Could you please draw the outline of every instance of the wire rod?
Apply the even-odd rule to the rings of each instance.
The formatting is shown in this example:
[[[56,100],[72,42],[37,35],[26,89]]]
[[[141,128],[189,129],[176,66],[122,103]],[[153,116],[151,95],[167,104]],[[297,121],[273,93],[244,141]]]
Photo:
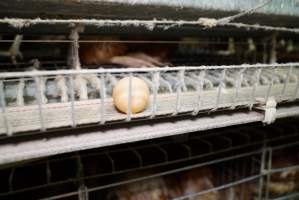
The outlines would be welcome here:
[[[282,172],[295,170],[299,170],[299,165],[293,165],[293,166],[278,168],[267,170],[265,170],[265,173],[269,173],[272,174]]]
[[[247,10],[242,11],[239,13],[238,14],[227,17],[224,17],[217,20],[218,24],[225,24],[230,22],[236,19],[246,15],[254,13],[255,11],[271,3],[273,1],[271,0],[267,0],[255,6],[254,7]]]
[[[233,65],[203,66],[205,65],[199,66],[179,66],[175,67],[153,68],[112,68],[102,69],[104,68],[96,69],[90,69],[72,70],[74,69],[66,70],[44,71],[36,71],[16,72],[6,72],[0,73],[0,78],[5,78],[28,77],[58,75],[75,75],[82,74],[105,73],[119,73],[142,72],[169,71],[190,70],[200,70],[223,69],[229,69],[252,68],[257,68],[280,67],[297,67],[299,66],[299,62],[293,62],[291,63],[285,63],[277,64],[279,63],[269,64],[251,64]]]
[[[291,194],[285,195],[281,197],[270,199],[271,200],[289,200],[295,198],[299,196],[299,192],[295,192],[297,193],[293,193]]]
[[[224,23],[217,23],[217,19],[211,18],[201,18],[198,20],[193,21],[177,20],[155,20],[157,19],[151,20],[111,20],[89,19],[43,19],[37,18],[33,19],[11,18],[0,18],[0,24],[8,24],[16,28],[21,28],[28,27],[33,25],[42,24],[46,24],[50,25],[57,24],[81,24],[95,26],[99,28],[106,26],[125,26],[146,27],[151,31],[157,25],[161,25],[166,27],[169,26],[174,27],[172,26],[192,25],[196,25],[196,26],[200,25],[204,27],[208,20],[214,20],[216,25],[212,26],[227,26],[237,28],[244,28],[258,30],[287,32],[299,34],[299,28],[291,28],[270,26],[264,25],[254,24],[236,23],[232,22]]]

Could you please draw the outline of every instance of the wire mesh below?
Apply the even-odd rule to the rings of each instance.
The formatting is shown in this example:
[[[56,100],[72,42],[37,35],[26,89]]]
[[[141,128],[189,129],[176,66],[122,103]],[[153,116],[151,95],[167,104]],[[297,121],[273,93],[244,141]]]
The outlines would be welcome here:
[[[10,167],[5,167],[0,170],[1,182],[1,198],[16,198],[28,195],[34,198],[59,199],[128,199],[144,195],[148,195],[146,199],[157,199],[154,195],[159,194],[166,199],[184,199],[193,197],[197,199],[204,199],[212,195],[211,199],[230,199],[232,195],[237,199],[262,199],[268,197],[272,199],[281,198],[288,195],[294,195],[298,188],[298,130],[297,119],[280,120],[274,125],[263,127],[255,124],[247,126],[229,127],[222,130],[215,130],[190,134],[189,136],[171,137],[154,140],[78,152],[54,156],[22,164],[17,164]]]

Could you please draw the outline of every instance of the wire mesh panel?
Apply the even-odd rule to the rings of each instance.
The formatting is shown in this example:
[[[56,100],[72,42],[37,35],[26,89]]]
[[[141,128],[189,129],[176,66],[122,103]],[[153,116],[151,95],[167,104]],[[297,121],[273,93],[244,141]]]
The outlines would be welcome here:
[[[295,195],[298,188],[297,170],[298,158],[298,126],[296,120],[284,120],[276,124],[265,127],[257,126],[241,126],[219,131],[211,131],[204,134],[200,133],[190,135],[190,137],[183,140],[168,138],[119,146],[114,148],[98,149],[72,153],[56,156],[22,164],[17,164],[10,167],[4,167],[0,170],[1,186],[0,198],[16,198],[28,195],[35,198],[58,199],[130,199],[135,198],[158,199],[158,197],[169,199],[203,199],[207,198],[218,199],[269,199],[284,198],[288,195]]]
[[[1,102],[2,109],[0,133],[5,134],[11,134],[24,131],[39,130],[43,131],[52,128],[97,123],[105,123],[122,120],[128,121],[144,117],[153,118],[157,116],[176,115],[183,113],[190,113],[194,115],[204,111],[213,111],[226,108],[233,109],[240,106],[251,107],[258,105],[265,105],[270,98],[278,102],[295,100],[298,96],[298,64],[293,62],[288,64],[263,64],[234,66],[184,67],[140,69],[124,69],[56,71],[14,72],[0,74],[2,81],[0,82]],[[124,78],[128,80],[127,91],[123,91],[126,96],[124,100],[127,107],[130,108],[135,86],[129,84],[131,80],[138,78],[146,83],[150,91],[149,102],[145,110],[139,113],[132,113],[129,108],[127,114],[121,112],[115,107],[112,95],[113,89],[119,80]]]
[[[298,198],[299,194],[298,178],[299,172],[299,159],[298,154],[291,152],[298,152],[298,145],[296,146],[289,145],[286,145],[271,149],[270,148],[269,155],[270,159],[266,167],[269,173],[267,174],[266,179],[267,183],[265,189],[265,199],[294,199]]]

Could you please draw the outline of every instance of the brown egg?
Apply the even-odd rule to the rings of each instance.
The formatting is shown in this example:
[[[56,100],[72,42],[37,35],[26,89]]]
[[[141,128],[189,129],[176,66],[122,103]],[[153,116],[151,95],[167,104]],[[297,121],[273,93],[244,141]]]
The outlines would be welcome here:
[[[138,113],[144,111],[147,106],[149,102],[149,98],[150,94],[149,88],[145,82],[141,79],[136,77],[132,77],[131,106],[131,112],[134,113]],[[125,77],[118,82],[113,89],[113,91],[112,95],[114,104],[118,110],[124,113],[128,113],[128,104],[129,86],[129,82],[130,78],[129,77]]]

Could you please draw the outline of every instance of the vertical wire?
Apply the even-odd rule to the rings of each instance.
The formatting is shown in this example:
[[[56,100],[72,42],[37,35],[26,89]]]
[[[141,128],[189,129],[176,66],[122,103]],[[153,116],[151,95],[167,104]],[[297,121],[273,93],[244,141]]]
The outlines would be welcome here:
[[[245,69],[241,69],[239,73],[239,75],[236,81],[236,89],[235,96],[233,100],[233,104],[232,108],[234,109],[236,106],[237,101],[239,97],[240,90],[242,85],[244,73]]]
[[[157,97],[159,86],[160,77],[160,73],[159,71],[155,71],[153,75],[153,94],[152,105],[152,109],[151,118],[154,118],[156,114],[157,106]]]
[[[199,78],[199,82],[197,88],[196,86],[197,92],[196,100],[195,104],[195,108],[193,114],[193,115],[197,115],[200,109],[202,101],[202,93],[204,85],[204,80],[205,72],[204,70],[200,72]]]
[[[268,200],[269,198],[269,191],[271,179],[271,172],[270,174],[272,167],[272,150],[270,147],[269,152],[269,156],[267,166],[267,170],[266,189],[265,200]]]
[[[36,87],[36,97],[38,104],[38,108],[40,124],[40,129],[41,131],[45,131],[46,130],[44,122],[43,108],[42,95],[43,95],[42,92],[40,84],[41,84],[41,78],[39,75],[38,77],[34,77],[34,79]]]
[[[226,69],[223,69],[221,75],[219,84],[218,89],[216,100],[215,106],[213,110],[217,110],[218,109],[221,98],[222,88],[223,90],[225,77],[226,71]]]
[[[101,75],[101,89],[100,87],[101,95],[100,93],[101,99],[101,112],[100,110],[101,117],[100,122],[101,124],[105,124],[105,106],[106,90],[105,80],[105,76],[102,72]]]
[[[6,133],[9,136],[11,136],[13,133],[10,127],[10,124],[7,116],[6,105],[4,90],[3,81],[4,80],[0,80],[0,101],[2,113],[3,119],[5,125]]]
[[[260,68],[259,67],[255,73],[256,73],[256,79],[254,83],[251,95],[251,104],[250,102],[249,109],[251,110],[256,101],[255,98],[256,94],[256,90],[259,84],[261,73],[262,69]]]
[[[176,95],[175,110],[172,115],[175,115],[179,113],[180,112],[181,102],[181,96],[183,84],[183,80],[182,80],[184,77],[184,70],[181,70],[177,73],[179,73],[179,78],[180,76],[177,86],[176,91]]]
[[[70,91],[71,103],[70,101],[71,105],[71,119],[72,127],[76,127],[75,112],[75,104],[74,106],[75,98],[75,94],[74,83],[73,76],[71,75],[69,76],[70,86]]]
[[[263,192],[264,180],[263,173],[264,175],[265,165],[266,159],[267,149],[264,147],[262,152],[261,159],[260,171],[260,175],[262,175],[259,179],[258,194],[258,199],[261,200],[262,198]]]

